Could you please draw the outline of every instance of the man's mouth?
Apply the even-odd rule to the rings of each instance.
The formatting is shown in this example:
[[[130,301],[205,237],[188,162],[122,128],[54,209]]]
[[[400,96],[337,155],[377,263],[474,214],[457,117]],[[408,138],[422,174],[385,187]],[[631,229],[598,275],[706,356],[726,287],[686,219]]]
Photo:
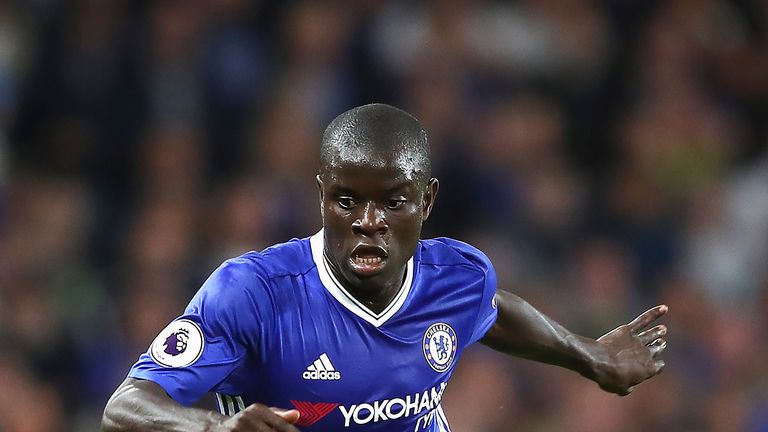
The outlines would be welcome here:
[[[382,247],[373,245],[358,245],[353,251],[350,260],[350,266],[353,272],[361,276],[371,276],[380,272],[384,267],[386,263],[388,255],[386,250]]]
[[[372,265],[381,263],[383,261],[382,257],[375,256],[371,257],[359,256],[354,256],[353,258],[355,262],[356,263],[362,265]]]

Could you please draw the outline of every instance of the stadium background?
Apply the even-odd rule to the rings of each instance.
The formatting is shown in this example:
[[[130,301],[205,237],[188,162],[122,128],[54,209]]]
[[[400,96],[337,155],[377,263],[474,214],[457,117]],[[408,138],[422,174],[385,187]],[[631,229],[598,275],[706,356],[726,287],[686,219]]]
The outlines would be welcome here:
[[[401,106],[421,119],[430,132],[442,190],[425,235],[447,234],[480,245],[495,261],[502,287],[513,290],[572,329],[594,337],[662,300],[671,307],[667,370],[626,398],[611,396],[570,372],[504,357],[479,347],[466,355],[446,394],[446,410],[456,431],[768,431],[768,114],[768,2],[757,0],[486,1],[482,0],[296,2],[260,1],[0,0],[0,432],[95,431],[106,399],[159,330],[179,312],[200,283],[222,259],[319,229],[313,176],[321,129],[338,113],[357,104],[380,101]]]

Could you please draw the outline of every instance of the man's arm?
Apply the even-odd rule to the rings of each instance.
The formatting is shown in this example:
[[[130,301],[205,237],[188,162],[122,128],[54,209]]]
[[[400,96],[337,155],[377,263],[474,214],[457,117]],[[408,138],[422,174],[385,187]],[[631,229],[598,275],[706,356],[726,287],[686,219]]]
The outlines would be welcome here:
[[[659,358],[667,344],[664,338],[668,330],[663,324],[648,328],[650,324],[667,312],[667,305],[657,306],[640,315],[634,320],[613,330],[596,340],[574,334],[515,295],[504,291],[498,291],[496,297],[498,308],[498,319],[480,342],[498,351],[571,369],[598,383],[603,390],[621,395],[630,394],[633,386],[660,373],[664,367],[664,361]]]
[[[254,404],[232,417],[227,417],[212,411],[182,406],[169,397],[159,385],[151,381],[128,378],[118,388],[108,402],[102,420],[102,431],[107,432],[130,431],[181,432],[299,432],[292,424],[298,421],[299,413],[295,410],[285,411],[267,407],[259,404]]]

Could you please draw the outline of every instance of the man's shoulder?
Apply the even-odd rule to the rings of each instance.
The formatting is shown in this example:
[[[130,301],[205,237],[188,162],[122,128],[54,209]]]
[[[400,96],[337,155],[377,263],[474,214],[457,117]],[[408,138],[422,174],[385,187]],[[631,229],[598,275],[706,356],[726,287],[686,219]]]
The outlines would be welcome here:
[[[289,241],[269,247],[259,252],[251,251],[236,257],[225,260],[209,277],[195,296],[196,301],[216,304],[222,308],[235,310],[250,304],[262,303],[266,299],[273,301],[284,297],[280,288],[285,287],[284,278],[300,277],[310,271],[314,266],[309,249],[309,239],[293,239]],[[253,301],[260,298],[260,302]]]
[[[221,265],[220,269],[233,275],[259,277],[266,279],[270,279],[287,276],[296,276],[305,274],[315,266],[311,254],[309,238],[299,239],[295,238],[286,242],[273,245],[261,251],[250,251],[236,257],[228,259]]]
[[[421,264],[425,264],[441,266],[466,266],[479,269],[484,272],[493,267],[490,260],[481,250],[463,241],[446,237],[440,237],[438,238],[419,240],[419,260]]]

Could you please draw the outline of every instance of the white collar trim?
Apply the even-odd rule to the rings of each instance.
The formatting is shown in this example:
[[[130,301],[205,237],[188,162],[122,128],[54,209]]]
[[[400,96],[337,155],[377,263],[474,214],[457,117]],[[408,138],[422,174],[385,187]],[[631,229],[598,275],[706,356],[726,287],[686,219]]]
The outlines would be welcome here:
[[[406,267],[406,274],[402,285],[398,292],[388,306],[378,314],[371,311],[351,295],[336,278],[331,271],[328,263],[324,256],[324,233],[322,229],[310,238],[310,243],[313,259],[317,267],[321,282],[327,291],[340,303],[351,312],[376,327],[380,327],[402,308],[410,292],[413,280],[413,256],[408,261]]]

